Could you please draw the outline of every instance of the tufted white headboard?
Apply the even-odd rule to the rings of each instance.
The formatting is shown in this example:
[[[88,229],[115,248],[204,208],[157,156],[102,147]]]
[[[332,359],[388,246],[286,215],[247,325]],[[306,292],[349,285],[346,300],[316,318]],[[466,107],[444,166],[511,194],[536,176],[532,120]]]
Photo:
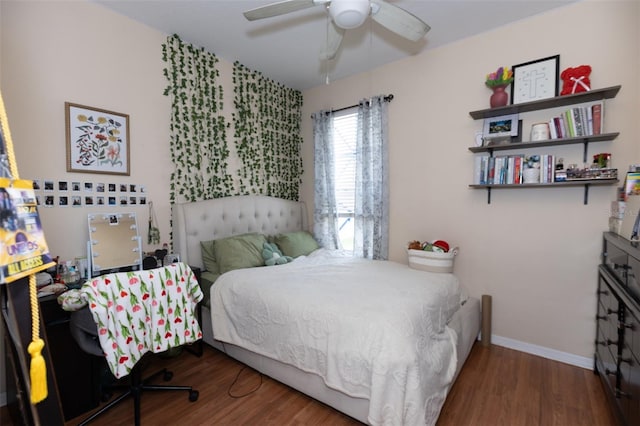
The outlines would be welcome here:
[[[221,198],[189,203],[176,204],[172,206],[172,224],[174,252],[180,255],[182,261],[192,266],[203,268],[200,242],[212,240],[250,232],[256,232],[268,235],[275,235],[280,233],[304,230],[308,230],[306,208],[305,203],[258,195],[248,195]]]

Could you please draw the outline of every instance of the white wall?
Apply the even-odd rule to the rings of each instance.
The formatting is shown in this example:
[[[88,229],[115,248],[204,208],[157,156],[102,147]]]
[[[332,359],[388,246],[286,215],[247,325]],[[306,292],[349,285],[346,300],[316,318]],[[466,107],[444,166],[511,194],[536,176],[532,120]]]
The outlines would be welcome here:
[[[169,99],[162,94],[166,81],[162,74],[161,45],[165,39],[163,35],[117,15],[97,5],[83,2],[2,2],[2,90],[15,147],[20,176],[35,179],[48,179],[68,181],[117,183],[144,185],[162,223],[162,241],[168,241],[168,188],[171,169],[168,140]],[[65,127],[65,100],[130,115],[131,176],[116,176],[66,172]],[[52,254],[67,259],[83,254],[88,233],[85,224],[89,208],[55,208],[39,208],[46,235]],[[122,211],[136,211],[146,235],[147,210],[143,206]],[[110,207],[94,207],[92,211],[104,211]],[[116,212],[125,208],[115,207]]]
[[[147,191],[147,200],[153,201],[161,233],[161,244],[170,240],[169,180],[172,169],[169,146],[170,99],[162,94],[168,83],[163,75],[162,46],[168,36],[96,4],[84,1],[1,1],[0,6],[0,85],[8,116],[21,178],[43,180],[117,183],[144,185]],[[66,172],[64,101],[120,112],[130,116],[131,176],[115,176]],[[148,210],[143,206],[131,207],[40,208],[39,212],[51,254],[65,260],[84,255],[88,235],[86,221],[88,212],[123,211],[136,211],[145,251],[160,248],[146,244]],[[227,94],[224,100],[224,115],[231,120],[233,62],[219,58],[220,82]],[[0,377],[4,377],[4,351],[0,346]],[[0,406],[3,402],[5,384],[2,378],[0,385]],[[239,167],[237,158],[231,153],[230,168]]]
[[[55,181],[107,182],[142,185],[146,187],[148,200],[153,201],[160,227],[162,242],[168,242],[170,231],[169,180],[172,168],[169,152],[170,99],[162,94],[167,83],[163,75],[162,45],[166,40],[166,35],[90,2],[80,1],[1,1],[0,9],[0,83],[14,142],[20,177],[32,179],[51,179]],[[66,172],[65,130],[65,100],[130,115],[131,176],[115,176]],[[85,254],[87,235],[87,214],[91,211],[133,211],[137,213],[145,250],[160,248],[146,245],[147,207],[39,208],[46,238],[52,255],[70,259]],[[220,61],[226,94],[231,94],[232,62]],[[4,351],[0,348],[0,404],[4,395]]]
[[[616,141],[592,144],[588,153],[611,152],[613,165],[624,172],[630,163],[640,162],[638,146],[639,130],[640,13],[638,1],[578,3],[391,64],[369,72],[306,91],[303,116],[304,164],[311,165],[313,157],[311,112],[350,105],[371,94],[395,94],[389,109],[391,203],[390,222],[390,259],[406,263],[405,247],[410,240],[444,239],[461,247],[454,269],[473,295],[489,294],[493,295],[493,333],[498,336],[589,359],[593,354],[596,276],[602,233],[608,227],[609,205],[616,195],[616,186],[594,187],[589,190],[589,205],[583,205],[583,188],[560,188],[492,191],[492,204],[487,204],[487,191],[468,189],[473,177],[473,155],[467,148],[473,145],[475,131],[482,130],[482,122],[470,119],[469,111],[488,108],[491,91],[483,85],[485,75],[502,65],[513,65],[560,53],[560,69],[585,64],[592,65],[592,87],[599,88],[621,84],[622,89],[616,98],[606,103],[606,129],[622,133]],[[582,163],[582,145],[540,150],[564,157],[566,163]],[[552,117],[557,111],[550,110],[524,116],[525,141],[532,122]],[[313,169],[306,165],[302,199],[313,200]]]

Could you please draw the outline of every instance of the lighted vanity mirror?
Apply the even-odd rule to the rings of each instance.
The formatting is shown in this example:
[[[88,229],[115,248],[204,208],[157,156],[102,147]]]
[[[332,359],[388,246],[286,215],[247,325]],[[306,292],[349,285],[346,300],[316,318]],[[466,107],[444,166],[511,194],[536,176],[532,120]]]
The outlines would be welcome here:
[[[137,222],[135,213],[102,213],[88,215],[89,239],[89,258],[91,263],[90,268],[93,276],[106,272],[115,271],[125,268],[138,269],[142,263],[140,237],[138,231]]]

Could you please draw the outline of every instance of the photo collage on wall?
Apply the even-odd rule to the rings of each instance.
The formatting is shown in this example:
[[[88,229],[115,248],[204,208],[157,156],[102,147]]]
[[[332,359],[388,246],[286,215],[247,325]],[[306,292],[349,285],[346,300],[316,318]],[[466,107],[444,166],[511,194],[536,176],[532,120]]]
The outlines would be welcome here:
[[[147,197],[145,185],[106,182],[102,181],[97,182],[73,180],[34,179],[33,183],[38,205],[48,208],[57,207],[61,208],[72,207],[72,208],[101,206],[118,207],[127,207],[147,204]]]

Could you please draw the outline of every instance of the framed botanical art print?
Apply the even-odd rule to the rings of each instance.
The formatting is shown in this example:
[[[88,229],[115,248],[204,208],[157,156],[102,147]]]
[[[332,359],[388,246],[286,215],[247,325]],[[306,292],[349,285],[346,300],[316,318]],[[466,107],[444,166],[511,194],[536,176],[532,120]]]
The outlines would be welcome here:
[[[128,115],[102,109],[65,102],[66,126],[67,172],[98,173],[120,175],[130,175],[130,154],[129,119]]]
[[[536,60],[513,66],[513,80],[511,89],[512,99],[512,104],[518,104],[543,99],[552,98],[558,95],[559,59],[559,55]]]

